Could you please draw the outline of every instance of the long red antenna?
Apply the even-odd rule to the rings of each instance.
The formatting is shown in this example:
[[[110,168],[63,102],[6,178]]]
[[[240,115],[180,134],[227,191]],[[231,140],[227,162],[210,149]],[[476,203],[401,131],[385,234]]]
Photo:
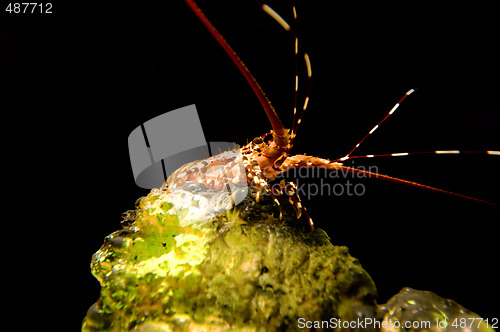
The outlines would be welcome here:
[[[211,23],[194,1],[190,0],[184,0],[204,25],[205,25],[209,31],[236,65],[247,81],[256,95],[265,111],[271,123],[274,132],[279,139],[285,137],[285,130],[277,114],[262,89],[248,69],[236,53],[222,36]],[[286,146],[288,142],[285,143],[286,139],[282,141],[278,139],[277,146]]]
[[[350,174],[363,175],[370,178],[375,178],[396,183],[402,184],[427,190],[442,193],[456,197],[473,201],[497,207],[500,207],[500,205],[472,197],[437,188],[410,181],[376,173],[343,165],[340,163],[326,159],[302,155],[295,155],[287,158],[282,164],[280,174],[284,173],[291,169],[298,168],[323,168],[329,170],[340,172],[343,174]]]
[[[433,187],[410,181],[389,176],[375,173],[355,168],[341,165],[343,166],[337,166],[341,169],[347,172],[354,174],[359,174],[384,180],[397,183],[411,186],[435,192],[443,193],[449,195],[460,198],[474,201],[479,203],[486,204],[491,206],[500,207],[500,205],[483,200],[468,196],[445,190]]]

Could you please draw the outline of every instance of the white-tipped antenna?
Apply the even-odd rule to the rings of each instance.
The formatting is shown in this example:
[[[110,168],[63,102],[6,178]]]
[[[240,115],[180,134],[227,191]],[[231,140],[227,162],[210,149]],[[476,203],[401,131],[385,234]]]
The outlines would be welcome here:
[[[377,130],[382,123],[390,116],[393,114],[400,105],[404,99],[414,92],[417,89],[410,89],[400,99],[393,107],[386,116],[365,135],[345,157],[338,159],[340,160],[344,160],[351,159],[350,156],[364,141],[367,137]]]
[[[276,12],[270,7],[268,5],[264,4],[262,4],[262,9],[277,22],[287,31],[291,31],[289,30],[291,29],[288,23]]]
[[[435,151],[411,152],[390,153],[382,154],[374,154],[358,156],[346,156],[333,161],[343,161],[353,159],[367,158],[382,157],[398,157],[405,156],[426,155],[436,154],[439,155],[448,155],[471,154],[482,154],[495,155],[500,156],[500,151],[487,150],[485,151],[480,151],[472,150],[474,151],[452,150],[437,150]]]
[[[297,20],[297,11],[294,2],[292,2],[292,7],[294,19],[294,29],[292,29],[288,23],[275,11],[271,7],[266,4],[260,3],[263,10],[287,31],[291,33],[294,38],[295,68],[295,80],[294,105],[292,128],[291,129],[291,137],[292,143],[295,138],[298,126],[301,122],[305,111],[309,103],[312,73],[311,64],[308,54],[304,51],[297,34],[298,27]],[[297,114],[297,104],[299,84],[298,67],[298,59],[299,49],[303,55],[308,77],[308,85],[307,92],[302,109],[301,113],[296,122]]]

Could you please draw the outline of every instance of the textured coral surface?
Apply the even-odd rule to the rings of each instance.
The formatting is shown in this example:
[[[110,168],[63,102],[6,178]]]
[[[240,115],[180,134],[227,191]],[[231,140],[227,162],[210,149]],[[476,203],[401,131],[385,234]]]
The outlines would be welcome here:
[[[279,219],[279,209],[272,200],[265,196],[257,203],[251,194],[237,207],[208,220],[192,222],[199,199],[208,199],[208,204],[218,204],[220,200],[212,192],[187,189],[168,194],[164,191],[154,190],[138,204],[137,209],[124,214],[123,229],[108,236],[103,246],[93,255],[92,272],[101,284],[101,297],[89,310],[83,324],[82,331],[111,331],[226,330],[265,331],[298,329],[297,321],[300,317],[310,321],[327,320],[334,317],[347,321],[362,316],[374,316],[376,311],[376,289],[372,280],[356,259],[350,256],[346,247],[333,246],[324,232],[318,229],[310,234],[301,222],[283,201],[283,219]],[[174,204],[182,195],[184,204],[189,196],[189,204],[183,207]]]
[[[400,330],[416,332],[417,331],[466,331],[470,332],[475,331],[479,332],[494,331],[491,323],[488,323],[479,316],[452,300],[443,298],[430,291],[421,291],[408,288],[404,288],[397,294],[390,299],[386,304],[379,307],[383,317],[380,322],[380,331],[391,331]],[[401,326],[398,330],[393,328],[397,325]]]
[[[383,305],[376,305],[376,288],[372,280],[356,259],[350,256],[346,247],[332,245],[326,233],[319,229],[309,232],[307,223],[297,219],[295,211],[285,198],[280,201],[281,209],[268,195],[261,195],[257,203],[254,192],[249,192],[244,188],[232,187],[228,194],[211,191],[196,183],[186,183],[181,189],[171,192],[156,189],[137,202],[136,209],[123,213],[122,229],[106,237],[104,245],[93,255],[91,267],[93,274],[101,283],[101,293],[98,301],[88,309],[81,331],[124,331],[147,332],[182,331],[291,331],[305,329],[320,330],[381,331],[494,331],[490,326],[477,315],[451,300],[442,298],[433,293],[405,288]],[[238,201],[248,193],[241,204],[232,208],[232,202]]]

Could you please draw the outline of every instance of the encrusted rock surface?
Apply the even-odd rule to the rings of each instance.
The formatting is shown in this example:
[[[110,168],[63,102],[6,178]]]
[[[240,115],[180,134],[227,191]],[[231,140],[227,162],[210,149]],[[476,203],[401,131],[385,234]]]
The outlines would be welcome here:
[[[384,305],[380,305],[380,310],[383,317],[377,327],[380,327],[380,331],[387,332],[406,331],[410,332],[425,331],[448,331],[446,332],[456,331],[479,332],[494,331],[490,322],[488,323],[479,316],[452,300],[443,298],[430,291],[421,291],[408,288],[403,288],[399,293],[394,296]]]
[[[309,321],[329,320],[334,317],[343,320],[354,320],[360,317],[376,316],[376,289],[372,280],[356,259],[350,256],[347,247],[333,246],[325,232],[319,229],[309,234],[302,220],[298,221],[292,208],[283,199],[283,218],[279,220],[279,207],[267,196],[261,196],[258,204],[250,193],[240,205],[214,217],[206,219],[207,206],[220,206],[221,200],[216,193],[188,184],[185,188],[168,194],[164,191],[154,190],[137,204],[137,209],[125,212],[122,224],[124,229],[107,236],[104,245],[93,255],[91,271],[101,284],[101,297],[89,310],[82,326],[82,331],[187,331],[218,330],[257,331],[298,330],[299,317]],[[202,205],[203,218],[195,211]],[[234,187],[231,193],[239,194]]]
[[[92,257],[92,273],[101,283],[101,293],[98,301],[88,309],[81,331],[123,331],[146,332],[185,331],[257,331],[334,330],[395,332],[400,331],[494,331],[480,317],[451,300],[444,299],[433,293],[405,288],[383,305],[376,305],[376,288],[372,280],[356,259],[350,256],[346,247],[332,245],[326,233],[318,228],[312,234],[303,220],[297,220],[295,211],[285,198],[280,201],[282,217],[278,206],[269,196],[261,194],[257,203],[255,193],[233,185],[226,193],[212,191],[197,183],[186,183],[183,187],[172,192],[156,189],[136,203],[136,209],[123,213],[122,229],[107,236],[103,245]],[[242,202],[235,207],[234,202]]]

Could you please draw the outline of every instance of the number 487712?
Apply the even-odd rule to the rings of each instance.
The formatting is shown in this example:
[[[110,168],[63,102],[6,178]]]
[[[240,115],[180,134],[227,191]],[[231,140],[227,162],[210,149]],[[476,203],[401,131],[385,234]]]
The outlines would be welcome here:
[[[38,13],[45,14],[52,14],[52,3],[8,3],[7,7],[6,7],[5,11],[11,14],[27,14],[25,13],[32,14]]]
[[[459,328],[463,329],[468,328],[473,328],[477,323],[477,328],[480,328],[481,324],[485,324],[488,329],[490,326],[495,329],[499,327],[497,326],[498,322],[498,318],[494,318],[490,320],[488,319],[478,318],[474,318],[471,317],[467,318],[455,318],[451,325],[452,326],[458,329]]]

